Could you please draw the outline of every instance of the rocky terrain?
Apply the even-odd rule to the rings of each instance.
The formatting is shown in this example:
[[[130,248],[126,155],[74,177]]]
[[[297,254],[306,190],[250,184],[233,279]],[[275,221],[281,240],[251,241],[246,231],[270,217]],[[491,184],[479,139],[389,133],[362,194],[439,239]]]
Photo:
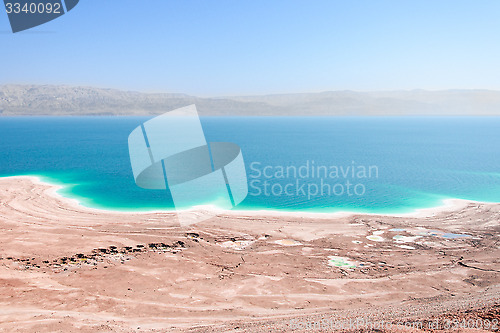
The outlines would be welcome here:
[[[86,208],[56,194],[56,187],[25,177],[8,177],[0,181],[0,332],[157,332],[176,331],[199,332],[269,332],[310,331],[309,326],[321,321],[334,325],[344,324],[345,331],[399,331],[408,323],[426,323],[424,327],[412,327],[418,330],[443,331],[457,319],[474,319],[481,330],[496,331],[491,321],[497,319],[500,300],[500,204],[465,202],[454,210],[421,212],[419,216],[346,215],[287,215],[244,212],[227,212],[187,228],[180,227],[174,213],[124,213]],[[328,326],[318,332],[337,331],[338,327]],[[430,326],[437,318],[441,326],[436,329]],[[391,326],[375,327],[371,323],[384,323]],[[351,326],[353,321],[363,321],[364,325]],[[490,320],[488,327],[477,319]]]
[[[155,115],[177,108],[195,103],[201,115],[230,116],[333,116],[400,115],[500,115],[500,92],[485,90],[456,90],[434,91],[415,90],[410,91],[374,92],[337,91],[317,93],[283,94],[256,96],[238,96],[203,98],[183,94],[145,93],[88,87],[44,85],[0,85],[0,116],[33,115]]]

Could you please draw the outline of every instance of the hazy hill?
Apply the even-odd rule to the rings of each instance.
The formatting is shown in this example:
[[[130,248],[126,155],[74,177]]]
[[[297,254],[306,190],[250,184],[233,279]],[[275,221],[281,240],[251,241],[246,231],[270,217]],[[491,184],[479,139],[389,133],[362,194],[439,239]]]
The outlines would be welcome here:
[[[336,91],[319,93],[283,94],[256,96],[238,96],[211,98],[203,98],[181,94],[155,93],[145,93],[88,87],[55,86],[51,85],[0,85],[0,115],[6,116],[19,115],[151,115],[160,114],[173,109],[191,104],[195,104],[202,115],[363,115],[500,115],[500,91],[482,90],[461,90],[427,91],[422,90],[379,92]]]

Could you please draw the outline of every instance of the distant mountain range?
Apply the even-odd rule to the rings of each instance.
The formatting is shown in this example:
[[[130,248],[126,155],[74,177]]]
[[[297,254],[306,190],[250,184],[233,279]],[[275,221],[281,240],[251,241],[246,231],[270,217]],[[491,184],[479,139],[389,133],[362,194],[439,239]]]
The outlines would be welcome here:
[[[157,115],[176,108],[195,103],[201,115],[228,116],[328,116],[429,115],[443,116],[456,115],[500,115],[500,91],[486,90],[453,90],[431,91],[420,90],[375,92],[335,91],[315,93],[282,94],[255,96],[237,96],[210,98],[204,98],[180,94],[158,93],[145,93],[88,87],[77,87],[57,85],[0,85],[0,116],[33,115]]]

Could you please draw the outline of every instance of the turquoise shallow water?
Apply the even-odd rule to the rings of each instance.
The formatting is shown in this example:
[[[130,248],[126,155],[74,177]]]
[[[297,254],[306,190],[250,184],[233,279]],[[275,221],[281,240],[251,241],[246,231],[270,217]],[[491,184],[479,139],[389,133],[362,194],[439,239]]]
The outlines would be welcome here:
[[[249,182],[249,196],[235,209],[250,210],[264,209],[273,210],[319,212],[351,211],[373,213],[399,213],[440,205],[444,198],[457,198],[481,201],[500,202],[500,117],[480,118],[469,117],[437,118],[292,117],[286,118],[262,117],[212,117],[201,119],[208,142],[227,141],[237,143],[242,150]],[[135,185],[128,156],[127,138],[130,132],[148,118],[144,117],[52,117],[9,118],[0,118],[0,176],[25,175],[36,175],[47,181],[65,186],[59,193],[79,200],[84,205],[97,208],[132,211],[169,210],[174,208],[168,191],[140,189]]]

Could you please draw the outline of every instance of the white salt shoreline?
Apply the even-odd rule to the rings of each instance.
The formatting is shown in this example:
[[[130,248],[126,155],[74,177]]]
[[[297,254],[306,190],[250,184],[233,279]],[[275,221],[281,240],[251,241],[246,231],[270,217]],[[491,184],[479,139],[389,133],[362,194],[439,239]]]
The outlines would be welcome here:
[[[202,213],[207,210],[211,215],[215,215],[262,217],[266,216],[279,217],[295,217],[321,219],[331,219],[347,217],[355,215],[368,216],[395,217],[401,217],[418,218],[431,217],[441,213],[459,211],[471,204],[494,204],[494,202],[484,202],[450,198],[442,200],[442,205],[432,207],[416,209],[414,212],[397,214],[390,214],[370,213],[346,211],[331,213],[307,212],[291,212],[271,210],[226,210],[213,206],[199,206],[198,210]],[[78,200],[74,198],[69,198],[57,192],[65,187],[45,181],[42,181],[40,177],[36,176],[10,176],[8,177],[0,177],[0,182],[4,179],[23,179],[28,180],[35,184],[50,187],[44,193],[72,207],[98,213],[129,214],[141,215],[142,214],[175,214],[176,210],[127,211],[123,211],[107,209],[88,207],[84,205]]]

